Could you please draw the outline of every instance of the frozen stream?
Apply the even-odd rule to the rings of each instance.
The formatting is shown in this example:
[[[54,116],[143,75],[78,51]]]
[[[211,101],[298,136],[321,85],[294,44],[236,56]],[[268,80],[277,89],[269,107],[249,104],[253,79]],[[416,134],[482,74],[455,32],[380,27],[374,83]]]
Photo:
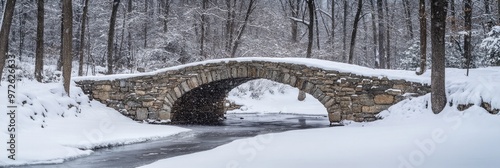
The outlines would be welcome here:
[[[68,160],[61,164],[31,165],[21,167],[45,168],[49,168],[94,167],[135,167],[151,163],[161,159],[208,150],[240,138],[256,136],[260,134],[273,133],[301,129],[329,127],[328,117],[319,115],[275,114],[227,114],[227,119],[222,126],[181,126],[193,130],[191,131],[160,139],[154,141],[102,149],[97,150],[90,156]]]

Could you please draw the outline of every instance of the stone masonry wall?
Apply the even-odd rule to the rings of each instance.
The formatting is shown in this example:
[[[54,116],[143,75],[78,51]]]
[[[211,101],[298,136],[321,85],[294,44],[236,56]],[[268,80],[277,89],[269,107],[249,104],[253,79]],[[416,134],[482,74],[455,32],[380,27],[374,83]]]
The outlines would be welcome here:
[[[418,96],[430,92],[429,86],[403,80],[390,80],[386,77],[370,76],[363,76],[350,73],[327,70],[295,64],[258,61],[250,61],[244,62],[228,61],[230,62],[211,63],[203,65],[198,65],[151,75],[112,80],[95,81],[91,80],[75,81],[83,90],[93,98],[107,105],[136,120],[167,120],[172,119],[173,123],[178,118],[189,121],[189,116],[180,117],[180,115],[197,113],[207,109],[224,109],[223,104],[224,98],[231,89],[247,81],[262,78],[290,85],[311,94],[323,104],[327,110],[330,122],[338,122],[342,120],[352,120],[358,122],[377,120],[376,114],[384,110],[408,96]],[[206,91],[192,91],[202,95],[185,94],[194,89],[200,89]],[[190,95],[189,99],[181,99],[185,95]],[[220,117],[220,115],[213,115],[213,117]],[[205,118],[212,115],[204,115]]]

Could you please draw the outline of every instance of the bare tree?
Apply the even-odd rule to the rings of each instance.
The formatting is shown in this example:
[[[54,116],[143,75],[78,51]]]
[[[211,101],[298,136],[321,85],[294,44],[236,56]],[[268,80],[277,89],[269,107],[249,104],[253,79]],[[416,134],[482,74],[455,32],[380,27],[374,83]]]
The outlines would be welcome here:
[[[386,67],[386,62],[385,57],[386,59],[385,47],[384,43],[385,37],[385,24],[383,8],[383,1],[381,0],[377,0],[377,5],[378,25],[378,50],[379,62],[380,68],[385,69]]]
[[[44,0],[38,0],[37,3],[37,25],[36,46],[35,67],[35,78],[38,82],[42,82],[43,76],[42,77],[43,67],[44,47]]]
[[[63,8],[62,12],[63,18],[63,24],[62,45],[61,43],[62,48],[62,52],[63,58],[62,57],[63,67],[63,83],[65,92],[69,95],[70,93],[71,72],[72,66],[71,61],[72,63],[72,47],[73,19],[72,4],[72,0],[63,0]]]
[[[342,30],[343,34],[343,38],[342,55],[342,59],[343,61],[347,60],[346,58],[347,52],[346,54],[347,40],[347,23],[348,7],[347,0],[344,0],[343,3],[344,4],[343,7],[344,7],[343,12],[343,26],[342,24],[343,29]]]
[[[464,20],[465,18],[464,24],[465,32],[466,32],[464,36],[464,56],[466,60],[467,75],[468,77],[469,72],[471,57],[472,50],[471,39],[471,34],[472,26],[471,22],[472,14],[472,1],[470,0],[465,0],[464,3]]]
[[[79,52],[79,64],[78,75],[80,76],[84,75],[83,74],[84,54],[85,40],[86,22],[87,23],[88,4],[89,0],[84,0],[83,12],[82,17],[81,29],[80,36],[80,44],[78,54]]]
[[[427,45],[427,19],[425,9],[425,0],[420,0],[419,3],[419,13],[420,33],[420,55],[421,57],[420,62],[420,66],[419,71],[416,72],[417,75],[420,75],[424,73],[426,69],[426,55],[427,49],[426,51]]]
[[[6,55],[8,51],[8,46],[9,46],[8,42],[12,19],[15,8],[15,4],[16,0],[10,0],[6,2],[2,23],[0,30],[0,41],[3,43],[0,43],[0,78],[1,78],[5,64],[6,59]]]
[[[376,25],[375,10],[374,0],[369,0],[371,5],[371,11],[372,29],[373,42],[374,46],[373,49],[373,53],[375,57],[376,60],[378,60],[378,54],[376,45],[377,47],[378,45],[377,29]],[[375,68],[380,68],[379,61],[375,61]]]
[[[114,0],[112,10],[110,21],[110,24],[108,33],[107,52],[107,68],[108,74],[113,74],[113,56],[114,38],[115,28],[116,20],[116,16],[120,0]]]
[[[314,29],[314,13],[315,15],[314,6],[314,0],[307,0],[307,6],[309,14],[308,32],[308,45],[307,49],[306,58],[311,58],[312,54],[313,37]]]
[[[241,39],[244,33],[249,21],[249,19],[256,7],[256,0],[249,0],[248,8],[247,9],[243,23],[238,29],[238,30],[236,33],[236,39],[233,39],[235,40],[231,42],[232,46],[231,53],[231,58],[234,58],[236,54],[236,52],[241,42]]]
[[[200,55],[204,57],[205,59],[207,58],[204,49],[205,35],[205,31],[206,17],[207,17],[205,13],[206,13],[207,3],[208,5],[208,0],[202,0],[201,22],[200,27],[201,30],[200,35],[201,33],[200,42]]]
[[[358,0],[358,4],[357,9],[355,16],[351,38],[350,45],[349,56],[348,63],[351,64],[353,63],[354,47],[355,47],[357,31],[358,29],[358,24],[360,19],[360,15],[362,10],[363,1],[362,0]]]
[[[432,63],[431,86],[431,95],[432,111],[436,114],[441,112],[444,108],[446,104],[445,83],[445,36],[446,20],[448,1],[446,0],[431,0],[431,31],[432,39],[431,37],[432,49]]]

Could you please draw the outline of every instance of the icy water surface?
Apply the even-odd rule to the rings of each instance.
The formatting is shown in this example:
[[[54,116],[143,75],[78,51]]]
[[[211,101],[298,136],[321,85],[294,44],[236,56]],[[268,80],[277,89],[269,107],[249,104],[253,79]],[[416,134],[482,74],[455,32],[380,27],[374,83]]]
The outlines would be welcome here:
[[[328,127],[329,124],[327,116],[313,115],[283,114],[250,114],[226,114],[227,119],[222,126],[198,126],[182,125],[181,127],[192,129],[192,131],[182,133],[172,136],[152,141],[141,143],[102,149],[97,150],[89,156],[68,160],[60,164],[30,165],[20,167],[45,168],[65,168],[116,167],[124,168],[142,166],[156,161],[162,159],[209,150],[237,139],[269,133],[274,133],[292,130],[316,128]]]

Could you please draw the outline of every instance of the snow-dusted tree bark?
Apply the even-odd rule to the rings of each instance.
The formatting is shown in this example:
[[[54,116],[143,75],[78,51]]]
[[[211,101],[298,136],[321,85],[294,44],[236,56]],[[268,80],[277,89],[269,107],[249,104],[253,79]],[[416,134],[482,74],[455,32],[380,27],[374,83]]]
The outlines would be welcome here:
[[[107,73],[109,74],[113,74],[113,56],[114,40],[115,28],[117,11],[119,6],[120,0],[114,0],[112,8],[112,11],[110,20],[110,24],[108,33],[107,52]]]
[[[35,78],[38,82],[42,82],[43,77],[42,74],[43,70],[44,44],[44,10],[44,0],[38,0],[37,3],[37,27],[36,44],[35,73]]]
[[[83,75],[84,56],[85,38],[86,25],[87,21],[88,5],[89,0],[84,0],[83,12],[82,17],[81,29],[80,36],[80,44],[78,52],[79,54],[79,62],[78,75],[81,76]]]
[[[62,17],[63,15],[63,27],[62,42],[61,47],[62,45],[63,65],[63,83],[65,92],[69,95],[70,93],[71,74],[72,64],[72,45],[73,23],[73,19],[72,0],[63,0]]]
[[[436,114],[441,112],[446,105],[445,70],[445,37],[447,9],[447,0],[431,0],[431,27],[432,59],[431,89],[431,95],[432,111]]]
[[[8,45],[10,29],[13,15],[15,8],[15,4],[16,0],[8,0],[5,6],[4,16],[3,14],[2,24],[0,28],[0,41],[3,43],[0,43],[0,80],[3,73],[3,71],[5,64],[6,59],[6,55],[8,52],[9,43]]]
[[[362,5],[363,1],[362,0],[358,0],[357,10],[355,16],[354,22],[353,24],[353,28],[351,36],[350,46],[349,55],[348,63],[351,64],[353,63],[354,48],[356,44],[356,37],[358,28],[358,24],[359,22],[362,9]]]
[[[424,73],[426,69],[426,55],[427,49],[426,51],[427,45],[427,19],[425,9],[425,0],[420,0],[419,3],[419,14],[420,34],[420,66],[419,71],[416,72],[417,75],[420,75]]]

